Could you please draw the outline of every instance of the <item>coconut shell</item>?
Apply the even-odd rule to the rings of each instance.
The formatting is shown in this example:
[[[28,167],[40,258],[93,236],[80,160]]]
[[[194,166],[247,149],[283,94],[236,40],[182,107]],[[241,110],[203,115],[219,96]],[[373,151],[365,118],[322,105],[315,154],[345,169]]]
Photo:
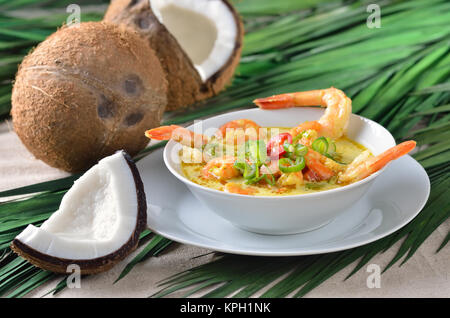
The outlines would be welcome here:
[[[131,252],[135,250],[138,245],[140,235],[147,225],[147,206],[143,183],[137,168],[129,155],[124,153],[125,158],[132,173],[135,182],[138,204],[138,209],[137,213],[136,226],[134,231],[128,240],[116,251],[98,258],[81,260],[73,260],[55,257],[38,251],[21,242],[20,240],[14,239],[11,244],[11,249],[17,254],[36,266],[42,269],[58,273],[67,274],[67,266],[74,264],[79,265],[81,274],[94,274],[106,271],[110,269],[120,261],[127,257]]]
[[[183,50],[176,39],[172,36],[165,26],[161,24],[153,12],[150,6],[149,0],[115,0],[110,4],[103,20],[118,24],[124,24],[135,29],[140,32],[157,54],[166,73],[169,85],[168,94],[168,102],[166,110],[174,110],[188,106],[194,103],[216,95],[225,88],[232,78],[235,70],[240,60],[244,30],[242,22],[238,14],[232,5],[226,0],[222,0],[227,6],[235,17],[238,29],[233,52],[228,61],[214,74],[204,83],[190,59]]]
[[[146,146],[148,140],[144,135],[145,130],[159,125],[166,104],[167,84],[164,72],[159,61],[154,52],[142,38],[133,30],[104,22],[91,22],[62,28],[50,36],[25,58],[19,68],[12,94],[12,116],[15,130],[24,144],[35,157],[54,167],[71,172],[77,172],[86,170],[100,159],[122,148],[133,156]]]

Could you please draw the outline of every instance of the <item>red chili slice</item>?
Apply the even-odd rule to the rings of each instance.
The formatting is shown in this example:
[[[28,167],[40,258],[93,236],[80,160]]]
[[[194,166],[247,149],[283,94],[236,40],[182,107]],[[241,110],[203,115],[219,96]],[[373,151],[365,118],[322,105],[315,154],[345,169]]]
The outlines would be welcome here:
[[[267,145],[267,154],[270,158],[274,159],[278,159],[279,158],[286,153],[283,146],[286,141],[290,144],[291,144],[293,139],[291,134],[289,133],[282,133],[271,138]]]

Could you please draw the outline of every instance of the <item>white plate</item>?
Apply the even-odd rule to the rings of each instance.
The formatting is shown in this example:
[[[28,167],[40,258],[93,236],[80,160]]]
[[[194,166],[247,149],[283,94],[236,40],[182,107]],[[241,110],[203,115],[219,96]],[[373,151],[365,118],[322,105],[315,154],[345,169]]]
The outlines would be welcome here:
[[[390,234],[407,224],[418,214],[427,201],[430,190],[429,178],[421,165],[409,156],[405,156],[391,163],[383,175],[380,175],[366,195],[352,207],[326,226],[310,232],[290,235],[262,235],[240,229],[210,211],[193,196],[186,186],[172,175],[163,163],[163,150],[159,149],[140,161],[138,167],[144,183],[148,203],[163,209],[148,209],[148,227],[154,232],[174,241],[228,253],[249,255],[272,256],[285,256],[318,254],[343,250],[367,244]]]
[[[217,190],[198,185],[185,177],[180,164],[179,152],[181,145],[173,141],[169,141],[164,150],[163,159],[169,171],[178,179],[185,184],[195,197],[211,211],[239,227],[256,233],[277,235],[307,232],[318,228],[330,222],[347,209],[356,203],[369,190],[376,178],[385,172],[384,168],[363,179],[347,186],[320,192],[301,195],[279,196],[252,196],[235,194]],[[294,107],[278,110],[263,110],[256,108],[231,112],[196,122],[190,129],[207,135],[217,131],[218,127],[230,121],[245,118],[253,121],[264,127],[294,127],[301,121],[314,121],[324,116],[324,108],[310,107]],[[395,145],[394,137],[382,126],[368,119],[352,114],[349,119],[346,135],[351,139],[365,146],[375,155],[380,154]]]

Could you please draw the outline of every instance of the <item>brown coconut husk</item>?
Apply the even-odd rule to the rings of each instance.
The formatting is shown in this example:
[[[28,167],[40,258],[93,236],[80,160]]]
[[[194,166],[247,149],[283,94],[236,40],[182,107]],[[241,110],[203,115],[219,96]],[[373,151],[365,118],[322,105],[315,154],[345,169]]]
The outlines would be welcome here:
[[[125,27],[103,22],[87,22],[78,26],[64,27],[50,36],[25,58],[19,68],[12,94],[12,116],[15,130],[26,147],[39,159],[54,167],[71,172],[83,171],[96,164],[99,159],[112,154],[119,149],[123,149],[133,156],[147,145],[148,140],[143,134],[150,127],[159,126],[166,103],[167,85],[164,72],[154,52],[142,38],[134,31]]]
[[[189,58],[183,50],[176,39],[172,36],[165,26],[158,21],[151,8],[148,0],[113,0],[104,16],[104,20],[110,22],[118,24],[124,24],[137,30],[148,42],[155,51],[167,75],[169,85],[167,110],[174,110],[188,106],[194,103],[216,95],[225,88],[232,78],[235,70],[240,60],[244,30],[242,22],[238,14],[231,4],[226,0],[222,0],[234,15],[238,30],[234,50],[231,56],[221,69],[211,76],[207,81],[203,83],[200,76]]]

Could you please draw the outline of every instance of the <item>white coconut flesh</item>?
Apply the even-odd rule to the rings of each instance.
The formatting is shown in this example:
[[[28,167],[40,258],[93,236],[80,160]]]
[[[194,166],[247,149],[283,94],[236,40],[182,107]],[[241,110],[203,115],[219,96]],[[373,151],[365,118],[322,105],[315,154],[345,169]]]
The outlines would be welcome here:
[[[230,59],[235,48],[238,29],[237,23],[233,14],[224,2],[220,0],[150,0],[150,4],[155,15],[158,19],[176,39],[183,50],[191,60],[199,74],[203,82],[207,81],[210,77],[223,67],[224,64]]]
[[[119,152],[103,159],[77,180],[63,198],[59,210],[38,228],[32,225],[28,226],[16,239],[38,252],[55,257],[73,260],[86,260],[98,258],[117,251],[129,240],[136,228],[138,213],[138,200],[134,178],[129,166],[122,152]]]

